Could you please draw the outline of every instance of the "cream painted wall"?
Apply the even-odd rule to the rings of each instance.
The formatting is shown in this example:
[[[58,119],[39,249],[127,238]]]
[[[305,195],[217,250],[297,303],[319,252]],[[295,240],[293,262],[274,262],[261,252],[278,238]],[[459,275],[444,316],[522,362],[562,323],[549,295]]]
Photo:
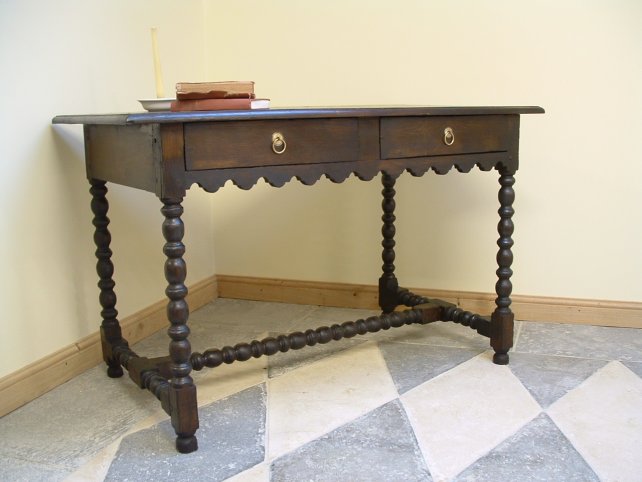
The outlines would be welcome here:
[[[154,95],[148,27],[159,26],[166,90],[180,79],[255,79],[258,92],[273,99],[273,105],[386,104],[537,104],[546,107],[547,115],[522,118],[522,167],[517,180],[515,292],[525,294],[642,301],[641,203],[642,145],[636,140],[642,127],[641,3],[634,1],[396,1],[327,0],[322,2],[240,0],[222,3],[212,0],[0,1],[0,89],[2,101],[0,152],[0,197],[5,214],[0,246],[2,255],[0,377],[96,331],[98,310],[87,186],[84,176],[81,130],[71,126],[50,126],[55,114],[139,110],[136,98]],[[216,273],[364,283],[375,283],[379,273],[379,185],[351,179],[341,186],[325,180],[310,188],[293,183],[279,190],[261,184],[247,194],[229,185],[212,197],[192,188],[186,199],[188,283]],[[404,176],[398,181],[398,274],[405,285],[418,287],[488,291],[493,290],[497,183],[494,173],[417,177]],[[121,318],[147,306],[163,297],[161,216],[155,196],[116,186],[110,192],[114,258]]]
[[[411,0],[387,1],[329,0],[321,2],[238,0],[221,9],[216,2],[205,2],[209,78],[256,79],[258,94],[272,98],[273,105],[418,104],[437,105],[542,105],[547,114],[522,117],[521,166],[517,179],[514,293],[531,295],[642,301],[642,187],[642,143],[642,3],[636,0],[448,1]],[[379,274],[380,185],[352,179],[343,187],[324,180],[311,188],[292,183],[278,190],[262,184],[247,194],[227,185],[213,200],[217,273],[374,284]],[[454,172],[440,178],[433,174],[418,179],[405,174],[398,182],[397,271],[402,284],[415,287],[493,292],[495,277],[497,185],[496,174],[477,172],[465,175]]]
[[[30,0],[0,1],[0,6],[0,94],[2,101],[0,155],[0,203],[3,213],[0,252],[3,256],[0,295],[1,303],[0,377],[76,341],[98,329],[99,317],[88,183],[85,179],[81,129],[76,126],[50,126],[53,115],[64,114],[140,110],[136,98],[155,96],[149,26],[158,25],[166,88],[170,91],[182,75],[203,77],[204,30],[200,0],[181,2],[181,22],[176,22],[176,1],[110,1],[64,0],[53,2]],[[115,186],[110,192],[115,277],[121,318],[164,298],[164,287],[160,204],[153,195]],[[214,273],[211,245],[210,198],[195,189],[186,197],[188,283],[200,280]]]

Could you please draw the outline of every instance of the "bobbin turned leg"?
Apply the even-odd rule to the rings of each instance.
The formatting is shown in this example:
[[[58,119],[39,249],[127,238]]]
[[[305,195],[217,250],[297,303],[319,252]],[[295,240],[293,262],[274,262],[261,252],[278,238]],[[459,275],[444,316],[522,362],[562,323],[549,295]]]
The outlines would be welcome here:
[[[498,268],[497,272],[498,280],[496,284],[496,308],[492,314],[490,331],[491,345],[495,352],[493,359],[494,363],[505,366],[509,361],[508,351],[513,346],[513,337],[514,315],[510,309],[512,286],[510,278],[513,273],[511,267],[513,256],[511,249],[513,245],[512,235],[514,230],[512,219],[514,212],[512,205],[515,197],[513,187],[515,180],[511,172],[505,169],[501,169],[499,182],[501,186],[498,197],[500,205],[499,211],[500,219],[498,226],[499,239],[497,243],[499,248],[497,255]]]
[[[103,358],[108,367],[107,373],[109,377],[115,378],[123,376],[123,370],[115,352],[118,347],[127,347],[127,343],[122,337],[121,329],[117,317],[118,313],[115,307],[117,299],[114,290],[115,283],[112,278],[114,269],[111,259],[112,252],[110,248],[111,236],[108,229],[109,221],[107,214],[109,207],[106,197],[107,189],[105,181],[90,179],[90,192],[92,196],[91,207],[94,217],[92,222],[95,227],[94,240],[96,247],[95,254],[97,258],[96,270],[99,277],[98,286],[100,290],[99,300],[102,308],[101,315],[102,321],[100,330]]]
[[[398,282],[394,274],[395,267],[394,263],[395,257],[395,242],[394,238],[396,231],[394,223],[396,219],[394,214],[395,206],[395,178],[385,173],[382,173],[383,195],[382,207],[383,211],[382,220],[383,221],[382,232],[383,239],[382,244],[383,249],[382,254],[383,265],[382,266],[383,273],[379,280],[379,304],[383,313],[392,313],[398,304],[398,293],[399,287]]]
[[[187,338],[190,331],[187,325],[189,310],[185,300],[187,289],[184,283],[186,276],[186,264],[182,257],[185,252],[185,247],[182,242],[185,227],[180,217],[183,212],[181,204],[182,199],[164,199],[161,211],[165,217],[162,227],[163,234],[166,241],[163,251],[167,258],[165,265],[165,275],[168,285],[166,292],[169,299],[167,313],[170,324],[168,331],[171,341],[169,345],[171,379],[169,390],[169,405],[172,424],[177,435],[176,448],[180,453],[188,453],[197,450],[197,440],[194,434],[198,427],[196,388],[190,375],[191,369],[190,357],[192,349]]]

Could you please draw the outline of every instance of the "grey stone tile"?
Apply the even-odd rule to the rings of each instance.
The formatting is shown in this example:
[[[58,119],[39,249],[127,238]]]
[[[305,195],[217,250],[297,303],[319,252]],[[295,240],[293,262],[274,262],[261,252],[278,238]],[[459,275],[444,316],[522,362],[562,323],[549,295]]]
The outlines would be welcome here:
[[[315,306],[281,303],[254,301],[219,298],[190,314],[190,321],[195,322],[211,322],[236,328],[241,330],[252,329],[262,332],[270,331],[275,332],[287,332],[299,320],[315,310]]]
[[[112,379],[107,377],[105,368],[101,365],[86,372],[0,419],[0,457],[8,456],[43,464],[74,469],[79,467],[100,450],[116,440],[138,422],[157,411],[158,402],[150,393],[135,386],[128,378]]]
[[[475,348],[463,348],[443,346],[421,345],[402,343],[380,342],[379,346],[398,391],[400,395],[429,380],[482,353],[485,349]]]
[[[624,362],[623,364],[628,368],[635,373],[641,378],[642,378],[642,362]]]
[[[192,346],[192,350],[202,352],[211,348],[221,348],[227,345],[233,346],[242,342],[246,343],[256,339],[263,339],[268,331],[287,332],[302,318],[317,308],[312,306],[228,299],[218,299],[191,313],[189,321],[190,333],[189,339]],[[152,357],[167,355],[169,340],[166,328],[162,329],[133,346],[133,350],[141,356]]]
[[[256,328],[248,327],[244,329],[227,325],[197,321],[189,323],[190,332],[189,339],[193,351],[197,351],[202,352],[211,348],[221,348],[227,345],[233,346],[241,342],[249,342],[254,339],[262,339],[266,332],[261,332]],[[164,328],[131,347],[138,355],[148,357],[167,356],[170,339],[167,334],[167,330]]]
[[[353,321],[379,315],[379,311],[372,310],[329,307],[316,307],[305,316],[296,321],[290,328],[293,330],[305,331],[307,329],[315,329],[321,326],[330,326],[333,324],[340,324],[347,321]],[[358,336],[355,338],[363,338],[363,336]]]
[[[455,478],[457,482],[471,482],[490,481],[494,482],[533,481],[549,482],[554,481],[584,482],[599,481],[595,473],[546,414],[541,414],[514,435],[506,440],[485,456],[480,459]]]
[[[244,300],[218,299],[213,302],[190,314],[189,322],[190,332],[189,340],[192,346],[192,350],[202,352],[207,349],[214,348],[221,348],[228,345],[233,346],[239,343],[264,338],[269,329],[279,333],[291,331],[290,328],[317,307],[279,303],[252,302]],[[169,340],[166,327],[162,329],[138,343],[132,347],[137,354],[148,357],[163,356],[167,354]]]
[[[372,339],[396,342],[438,346],[444,346],[464,348],[478,348],[484,350],[491,348],[489,338],[480,335],[474,330],[469,327],[464,326],[450,322],[435,322],[425,325],[410,325],[378,332],[372,335],[369,335]]]
[[[255,339],[260,339],[266,336],[266,332],[254,327],[231,326],[198,321],[190,324],[190,341],[194,350],[202,351],[211,348],[221,348],[227,345],[233,346],[239,343],[243,342],[247,343]]]
[[[13,482],[55,482],[64,480],[72,471],[61,468],[54,467],[10,457],[2,456],[0,459],[0,479]]]
[[[523,322],[518,342],[515,351],[528,353],[547,354],[608,360],[631,361],[642,361],[642,329],[549,323]]]
[[[199,409],[200,427],[197,433],[200,449],[190,454],[178,454],[174,447],[175,434],[169,420],[152,427],[129,435],[124,438],[106,476],[105,481],[149,481],[168,481],[223,480],[250,468],[264,460],[265,446],[266,389],[262,384],[248,389]]]
[[[394,400],[365,415],[294,451],[275,460],[271,467],[271,482],[328,481],[377,481],[381,482],[416,481],[428,481],[432,480],[407,417],[399,401]]]
[[[588,359],[524,353],[514,353],[511,357],[509,368],[520,380],[542,407],[546,408],[554,402],[576,387],[608,362],[604,360]]]

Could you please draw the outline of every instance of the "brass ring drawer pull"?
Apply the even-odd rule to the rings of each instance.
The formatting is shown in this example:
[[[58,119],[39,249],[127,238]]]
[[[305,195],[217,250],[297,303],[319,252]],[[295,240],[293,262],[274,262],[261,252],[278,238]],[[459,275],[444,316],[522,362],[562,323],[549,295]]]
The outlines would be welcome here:
[[[283,135],[277,131],[272,134],[272,149],[275,154],[283,154],[287,148],[287,144]]]
[[[446,145],[450,146],[454,143],[455,139],[454,132],[452,128],[447,126],[444,130],[444,136],[443,140]]]

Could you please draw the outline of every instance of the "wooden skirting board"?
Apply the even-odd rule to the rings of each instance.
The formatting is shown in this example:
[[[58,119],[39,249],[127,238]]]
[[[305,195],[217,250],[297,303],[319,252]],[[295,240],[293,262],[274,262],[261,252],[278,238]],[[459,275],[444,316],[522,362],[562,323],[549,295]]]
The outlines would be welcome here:
[[[189,287],[188,302],[191,311],[195,310],[218,297],[327,306],[370,309],[377,310],[377,286],[350,284],[220,275],[208,278]],[[0,379],[0,416],[4,415],[102,362],[100,338],[97,332],[12,374]],[[512,307],[518,319],[545,322],[573,323],[606,326],[642,328],[642,303],[514,295]],[[167,326],[166,312],[166,299],[160,301],[122,320],[123,336],[132,344]],[[495,295],[488,293],[462,292],[443,290],[411,289],[414,293],[431,298],[437,298],[455,303],[467,310],[489,315],[493,308]]]
[[[217,279],[219,297],[318,305],[325,306],[372,309],[378,309],[377,298],[378,288],[373,285],[363,285],[349,284],[219,275]],[[596,325],[605,326],[642,328],[642,302],[607,301],[536,296],[512,295],[512,308],[518,320]],[[430,298],[436,298],[455,303],[467,310],[483,314],[490,314],[494,306],[495,294],[485,293],[422,289],[408,287],[412,292]]]
[[[0,379],[0,417],[8,413],[102,362],[100,335],[96,332],[52,354]],[[122,335],[131,344],[136,343],[168,325],[166,314],[167,300],[161,300],[136,313],[121,320]],[[216,277],[212,276],[190,286],[187,299],[190,309],[194,310],[208,303],[217,297]]]

